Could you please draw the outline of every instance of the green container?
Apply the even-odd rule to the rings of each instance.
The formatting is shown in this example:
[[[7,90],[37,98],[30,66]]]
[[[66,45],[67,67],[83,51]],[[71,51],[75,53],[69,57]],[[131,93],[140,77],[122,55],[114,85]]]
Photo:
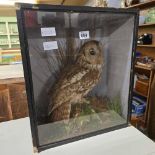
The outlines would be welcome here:
[[[147,16],[146,17],[146,21],[144,22],[149,23],[155,23],[155,8],[151,8],[148,12]]]

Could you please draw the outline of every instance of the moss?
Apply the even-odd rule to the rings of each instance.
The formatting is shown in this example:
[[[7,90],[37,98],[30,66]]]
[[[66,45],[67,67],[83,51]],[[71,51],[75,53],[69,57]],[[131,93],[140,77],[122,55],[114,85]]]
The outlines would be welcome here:
[[[119,114],[120,115],[122,115],[122,110],[120,98],[120,95],[118,95],[113,98],[114,99],[109,100],[108,107],[109,110],[113,110]]]

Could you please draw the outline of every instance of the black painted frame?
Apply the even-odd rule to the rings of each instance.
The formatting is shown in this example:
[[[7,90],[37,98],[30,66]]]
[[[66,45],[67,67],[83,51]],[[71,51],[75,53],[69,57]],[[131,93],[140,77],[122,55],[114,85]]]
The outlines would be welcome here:
[[[131,116],[131,100],[133,87],[134,75],[134,66],[136,47],[138,28],[139,14],[139,10],[137,9],[124,9],[118,8],[120,9],[110,8],[93,7],[83,6],[66,6],[52,5],[40,4],[42,5],[37,4],[33,4],[17,3],[16,6],[17,6],[17,10],[16,10],[18,26],[20,42],[22,57],[23,62],[24,74],[26,86],[27,95],[29,111],[30,120],[31,126],[31,130],[33,141],[33,145],[37,150],[39,152],[49,148],[54,147],[68,143],[92,136],[93,136],[111,131],[122,128],[127,127],[129,124],[129,120]],[[128,100],[128,113],[127,122],[124,124],[97,131],[83,135],[82,135],[64,140],[58,142],[52,143],[45,145],[40,146],[39,143],[36,114],[34,104],[33,88],[32,75],[29,56],[29,51],[26,33],[24,22],[24,10],[36,10],[40,11],[40,10],[44,11],[61,12],[78,12],[82,13],[87,12],[85,13],[91,12],[116,13],[126,13],[134,15],[135,20],[134,23],[133,41],[132,48],[131,62],[130,79],[129,97]]]

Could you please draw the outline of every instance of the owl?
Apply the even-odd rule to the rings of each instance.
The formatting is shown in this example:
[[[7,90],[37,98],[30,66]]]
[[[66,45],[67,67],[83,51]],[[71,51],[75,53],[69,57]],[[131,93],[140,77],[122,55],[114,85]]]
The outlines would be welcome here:
[[[58,121],[67,120],[70,118],[71,110],[71,106],[74,104],[83,102],[83,100],[86,96],[93,88],[98,82],[101,76],[102,68],[103,68],[104,60],[103,51],[99,42],[95,40],[91,40],[84,43],[81,47],[76,57],[75,62],[71,65],[65,66],[64,70],[59,74],[61,75],[52,88],[52,91],[50,97],[50,102],[48,108],[49,121],[52,122]]]

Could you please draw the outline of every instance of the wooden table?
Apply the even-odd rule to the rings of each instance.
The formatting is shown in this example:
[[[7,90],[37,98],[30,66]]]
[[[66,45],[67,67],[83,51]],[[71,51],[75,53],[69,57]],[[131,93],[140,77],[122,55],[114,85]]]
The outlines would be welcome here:
[[[25,87],[24,79],[23,70],[22,64],[18,64],[16,65],[0,65],[0,108],[1,106],[0,113],[0,122],[2,121],[6,121],[23,117],[26,117],[28,113],[26,112],[28,111],[27,107],[27,103]]]
[[[17,64],[19,65],[0,65],[0,84],[13,83],[15,83],[19,81],[20,82],[24,82],[24,79],[23,68],[22,64]]]

